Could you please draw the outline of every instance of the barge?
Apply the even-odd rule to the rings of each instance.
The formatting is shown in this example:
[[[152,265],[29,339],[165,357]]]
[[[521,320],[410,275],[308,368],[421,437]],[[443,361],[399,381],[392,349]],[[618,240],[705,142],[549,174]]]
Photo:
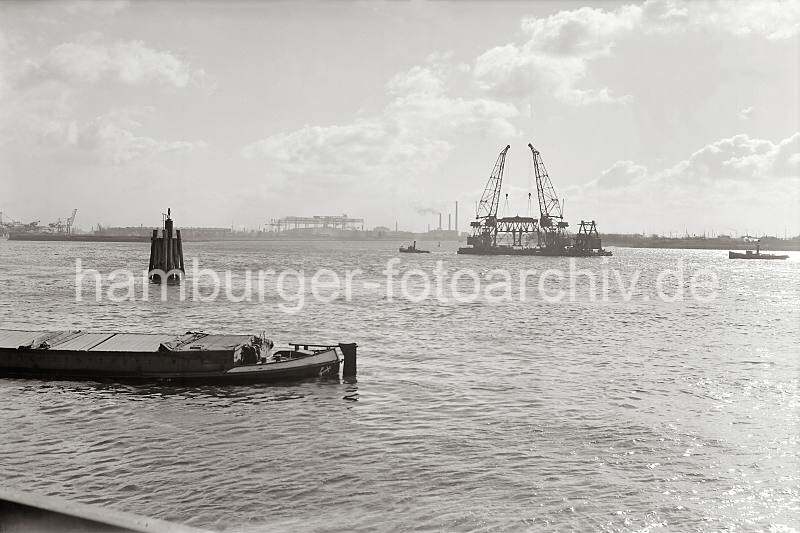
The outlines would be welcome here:
[[[0,377],[46,378],[67,379],[156,381],[271,382],[322,376],[338,376],[340,365],[344,360],[344,376],[355,374],[356,344],[320,345],[305,343],[290,343],[286,348],[276,349],[271,341],[262,335],[217,335],[200,332],[188,332],[182,335],[130,333],[101,333],[77,331],[53,331],[43,332],[12,330],[0,330]]]

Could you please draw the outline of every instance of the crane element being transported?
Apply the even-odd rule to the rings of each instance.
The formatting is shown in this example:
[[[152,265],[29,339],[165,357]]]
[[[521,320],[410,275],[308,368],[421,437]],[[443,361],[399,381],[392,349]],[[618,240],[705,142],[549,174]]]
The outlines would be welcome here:
[[[487,183],[481,199],[477,207],[476,219],[492,220],[496,219],[499,206],[506,155],[511,145],[507,145],[499,154]]]
[[[496,161],[476,210],[476,218],[470,225],[474,232],[467,239],[467,247],[458,248],[458,254],[491,255],[593,256],[611,255],[610,251],[603,250],[595,222],[581,221],[578,234],[574,240],[567,230],[569,224],[563,218],[563,200],[559,199],[539,152],[529,142],[535,174],[540,218],[518,216],[498,218],[498,213],[506,155],[511,146],[506,146],[500,153]]]
[[[564,220],[563,211],[563,200],[560,201],[550,179],[540,153],[530,142],[528,146],[532,155],[532,162],[534,169],[540,215],[539,222],[540,234],[539,245],[551,250],[560,250],[568,247],[570,238],[566,228],[570,225]]]
[[[499,154],[488,180],[480,201],[476,209],[476,219],[470,225],[473,229],[473,235],[468,238],[468,243],[481,248],[497,247],[498,223],[497,215],[499,207],[506,156],[511,145],[507,145]]]

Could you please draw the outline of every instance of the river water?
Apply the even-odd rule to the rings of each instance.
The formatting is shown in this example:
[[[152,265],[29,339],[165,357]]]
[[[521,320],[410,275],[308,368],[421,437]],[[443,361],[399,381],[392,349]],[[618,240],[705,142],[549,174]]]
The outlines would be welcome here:
[[[579,269],[612,273],[606,297],[594,298],[588,276],[550,277],[543,286],[550,291],[574,285],[576,294],[554,303],[532,293],[523,302],[515,290],[510,301],[428,299],[415,303],[401,296],[387,297],[383,269],[396,252],[397,243],[186,243],[187,264],[195,256],[203,268],[234,271],[234,290],[246,286],[237,276],[248,269],[358,270],[352,294],[324,302],[308,297],[299,313],[286,313],[274,291],[260,301],[180,301],[173,287],[166,302],[158,302],[156,288],[137,283],[134,301],[95,300],[91,281],[76,295],[75,264],[101,271],[145,268],[148,244],[0,242],[0,328],[178,332],[201,329],[211,332],[254,333],[264,330],[277,341],[358,342],[358,380],[317,380],[273,386],[178,386],[0,379],[0,462],[3,484],[217,530],[375,531],[642,530],[797,530],[800,504],[798,380],[800,376],[800,253],[785,261],[730,261],[725,251],[615,248],[612,258],[578,260]],[[505,268],[515,276],[523,269],[565,268],[569,259],[456,256],[453,244],[432,245],[432,254],[399,257],[398,269],[432,271],[439,260],[448,273],[467,267],[487,282],[492,268]],[[675,297],[701,267],[714,272],[697,297],[658,299],[658,272],[682,267],[687,275],[663,282]],[[627,283],[629,299],[615,283],[616,275]],[[422,291],[419,275],[408,284]]]

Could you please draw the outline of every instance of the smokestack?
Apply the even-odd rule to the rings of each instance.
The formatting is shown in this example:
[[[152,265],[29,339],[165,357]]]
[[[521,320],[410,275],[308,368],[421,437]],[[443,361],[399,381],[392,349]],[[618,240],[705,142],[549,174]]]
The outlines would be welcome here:
[[[449,212],[448,215],[448,231],[451,231],[452,229],[452,223],[451,225],[452,220],[452,216]]]
[[[438,230],[442,230],[442,214],[440,211],[439,216]]]
[[[454,228],[457,233],[458,231],[458,201],[456,201],[455,204],[455,226]]]
[[[395,231],[397,234],[398,230],[398,223],[396,220],[395,227]]]

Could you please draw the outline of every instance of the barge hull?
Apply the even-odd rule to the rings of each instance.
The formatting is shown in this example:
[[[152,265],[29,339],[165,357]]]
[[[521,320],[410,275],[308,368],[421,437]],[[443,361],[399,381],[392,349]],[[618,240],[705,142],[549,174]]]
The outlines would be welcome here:
[[[0,377],[29,379],[81,381],[89,380],[100,381],[129,382],[210,383],[268,383],[338,375],[340,365],[338,361],[330,361],[322,363],[302,366],[298,368],[278,369],[261,372],[243,373],[224,372],[192,373],[123,373],[111,371],[86,371],[67,369],[58,370],[36,369],[28,367],[0,367]]]
[[[325,375],[338,375],[340,359],[335,347],[331,347],[306,354],[297,353],[291,358],[244,362],[243,351],[252,350],[253,337],[246,335],[211,335],[188,333],[182,336],[122,333],[40,332],[0,330],[0,377],[12,377],[62,379],[85,379],[127,381],[172,381],[259,382],[280,381]]]
[[[606,250],[590,251],[554,250],[550,250],[543,248],[515,248],[498,246],[489,248],[461,247],[457,249],[457,254],[466,255],[475,255],[490,256],[501,255],[524,256],[555,257],[594,257],[611,256],[613,252]]]

